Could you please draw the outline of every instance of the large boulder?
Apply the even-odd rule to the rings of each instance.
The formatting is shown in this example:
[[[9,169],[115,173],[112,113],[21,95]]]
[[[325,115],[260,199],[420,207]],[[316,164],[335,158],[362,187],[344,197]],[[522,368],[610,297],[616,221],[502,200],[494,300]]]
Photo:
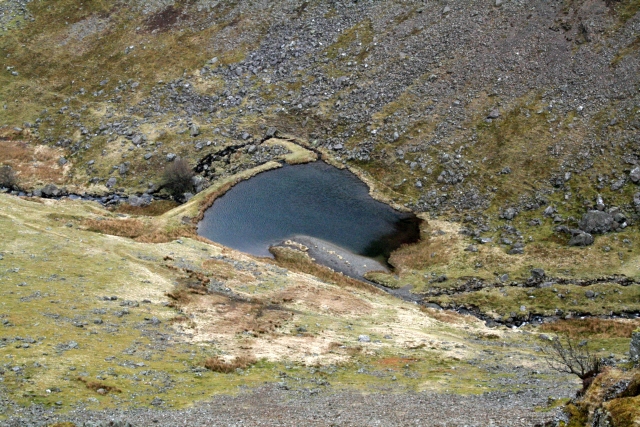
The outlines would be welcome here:
[[[600,234],[605,233],[611,230],[614,220],[613,216],[606,212],[595,210],[591,210],[584,215],[579,223],[579,227],[583,232],[591,234],[591,233]]]
[[[47,184],[40,190],[43,197],[57,197],[61,195],[61,191],[60,190],[56,185],[52,184]]]
[[[629,176],[632,182],[636,184],[640,184],[640,167],[636,167],[630,172],[630,176]]]

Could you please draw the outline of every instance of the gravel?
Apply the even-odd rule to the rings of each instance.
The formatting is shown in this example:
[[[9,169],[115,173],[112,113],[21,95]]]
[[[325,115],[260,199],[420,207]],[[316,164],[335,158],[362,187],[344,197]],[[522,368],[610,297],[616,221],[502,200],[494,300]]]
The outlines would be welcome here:
[[[561,417],[558,409],[548,412],[535,412],[535,405],[547,406],[547,397],[525,390],[514,393],[496,392],[466,396],[426,392],[397,394],[341,392],[318,392],[314,390],[296,391],[282,390],[276,385],[261,388],[234,396],[219,396],[209,402],[186,409],[176,411],[160,409],[108,410],[100,412],[77,411],[64,416],[59,416],[33,408],[26,410],[23,418],[14,418],[0,425],[10,427],[45,426],[54,422],[69,421],[81,426],[107,426],[112,420],[120,425],[145,426],[197,426],[206,425],[229,426],[401,426],[466,426],[470,427],[491,426],[542,426]]]

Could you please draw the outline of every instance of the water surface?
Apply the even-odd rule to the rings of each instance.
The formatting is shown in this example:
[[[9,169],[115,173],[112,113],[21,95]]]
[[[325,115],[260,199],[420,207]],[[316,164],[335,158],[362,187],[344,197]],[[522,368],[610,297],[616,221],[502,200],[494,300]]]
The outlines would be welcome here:
[[[375,200],[369,195],[367,186],[348,170],[340,170],[321,161],[303,165],[287,166],[262,173],[248,180],[240,182],[221,197],[207,211],[198,227],[198,233],[211,240],[235,249],[258,256],[271,256],[267,248],[295,235],[306,235],[323,239],[358,254],[369,257],[387,259],[390,252],[404,243],[416,242],[419,238],[419,220],[415,215],[400,212],[383,203]]]

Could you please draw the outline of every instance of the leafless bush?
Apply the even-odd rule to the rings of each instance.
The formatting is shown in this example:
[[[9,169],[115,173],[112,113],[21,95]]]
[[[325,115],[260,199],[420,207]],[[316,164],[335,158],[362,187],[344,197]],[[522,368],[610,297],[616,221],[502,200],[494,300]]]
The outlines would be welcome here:
[[[567,337],[565,339],[557,338],[550,341],[550,343],[542,348],[547,363],[550,368],[559,372],[568,373],[578,376],[583,382],[583,393],[590,386],[594,378],[600,373],[603,366],[599,357],[591,353],[588,344],[586,340],[578,343]]]
[[[17,184],[17,178],[15,173],[12,167],[8,165],[2,165],[0,168],[0,187],[5,187],[14,190],[18,188]]]
[[[193,180],[194,174],[187,161],[183,159],[176,159],[165,168],[163,176],[164,180],[164,186],[175,199],[179,199],[184,193],[189,192],[193,190]]]

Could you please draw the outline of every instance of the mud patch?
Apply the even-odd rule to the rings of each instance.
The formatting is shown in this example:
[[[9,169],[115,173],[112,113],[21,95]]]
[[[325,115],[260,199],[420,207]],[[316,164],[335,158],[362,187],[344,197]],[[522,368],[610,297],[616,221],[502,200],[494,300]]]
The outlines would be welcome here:
[[[146,24],[146,29],[151,32],[164,32],[170,30],[183,16],[187,16],[182,8],[177,8],[171,5],[161,11],[156,13],[155,13],[148,18]]]

